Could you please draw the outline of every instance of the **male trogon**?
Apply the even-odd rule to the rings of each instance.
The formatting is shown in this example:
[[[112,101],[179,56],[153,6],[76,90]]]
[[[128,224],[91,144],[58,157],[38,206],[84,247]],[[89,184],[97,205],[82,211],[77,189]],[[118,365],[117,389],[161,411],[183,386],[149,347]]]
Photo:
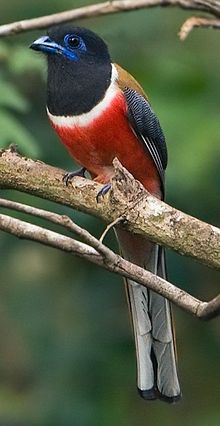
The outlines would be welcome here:
[[[47,35],[34,41],[30,48],[47,54],[48,65],[47,96],[47,113],[52,126],[72,157],[82,166],[81,173],[87,170],[93,179],[105,185],[109,184],[113,173],[112,160],[116,157],[148,191],[160,199],[164,199],[164,176],[167,163],[167,150],[164,136],[158,120],[150,105],[146,95],[136,80],[118,65],[112,63],[106,44],[99,36],[87,29],[65,25],[50,28]],[[137,386],[142,397],[151,400],[158,398],[168,402],[176,402],[180,397],[180,389],[177,375],[174,338],[169,302],[161,296],[130,280],[125,280],[135,339],[137,360]],[[123,256],[130,261],[143,267],[162,277],[166,278],[164,249],[145,238],[117,228],[116,232]],[[70,173],[65,178],[67,182],[77,173]]]

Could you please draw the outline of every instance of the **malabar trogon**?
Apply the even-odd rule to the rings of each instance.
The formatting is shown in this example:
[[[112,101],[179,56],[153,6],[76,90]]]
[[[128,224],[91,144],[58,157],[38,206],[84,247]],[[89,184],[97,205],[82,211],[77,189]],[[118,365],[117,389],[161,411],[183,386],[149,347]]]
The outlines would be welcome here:
[[[34,41],[30,48],[46,53],[48,64],[47,95],[47,113],[51,124],[69,153],[82,168],[81,173],[87,170],[93,179],[108,186],[113,175],[112,161],[116,157],[149,192],[160,199],[164,199],[165,171],[167,164],[167,151],[164,135],[157,118],[153,111],[146,95],[137,81],[127,72],[118,65],[112,62],[105,42],[97,35],[90,30],[69,25],[62,25],[50,28],[48,34]],[[135,339],[137,362],[137,386],[142,397],[151,400],[158,398],[168,402],[176,402],[180,397],[180,388],[177,374],[174,335],[169,302],[163,297],[132,281],[127,278],[126,286]],[[117,227],[116,233],[123,256],[128,260],[162,277],[166,277],[164,249],[141,236],[132,234]],[[65,176],[67,182],[75,173]]]

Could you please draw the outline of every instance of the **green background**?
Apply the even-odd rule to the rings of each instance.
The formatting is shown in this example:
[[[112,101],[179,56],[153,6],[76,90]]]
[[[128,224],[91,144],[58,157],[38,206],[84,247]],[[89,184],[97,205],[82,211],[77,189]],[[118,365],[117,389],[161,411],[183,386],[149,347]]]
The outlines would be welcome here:
[[[180,380],[182,385],[183,399],[178,405],[170,406],[161,402],[147,403],[137,395],[135,381],[135,355],[122,282],[120,278],[83,261],[57,251],[1,233],[0,244],[0,425],[19,426],[43,425],[82,426],[138,425],[219,426],[220,420],[219,319],[204,323],[175,307]],[[219,226],[220,100],[220,59],[219,50],[220,32],[212,30],[195,30],[183,44],[176,36],[181,24],[189,13],[169,8],[158,8],[85,20],[76,24],[86,26],[98,32],[109,44],[112,58],[132,73],[141,83],[148,94],[166,135],[169,153],[169,163],[167,173],[167,201],[176,207],[205,221]],[[6,146],[12,142],[17,143],[21,152],[49,163],[70,170],[75,167],[50,127],[45,112],[45,90],[46,66],[44,58],[27,49],[29,44],[45,31],[36,31],[0,39],[0,146]],[[168,259],[170,280],[205,301],[218,293],[219,274],[188,259],[169,252]],[[59,1],[39,0],[33,4],[28,0],[11,0],[1,5],[0,19],[2,24],[15,20],[37,16],[92,2],[63,0]],[[104,228],[104,224],[93,218],[27,195],[1,191],[1,196],[68,214],[77,222],[99,236]],[[110,246],[116,247],[112,234],[105,240]],[[34,223],[47,224],[34,219]]]

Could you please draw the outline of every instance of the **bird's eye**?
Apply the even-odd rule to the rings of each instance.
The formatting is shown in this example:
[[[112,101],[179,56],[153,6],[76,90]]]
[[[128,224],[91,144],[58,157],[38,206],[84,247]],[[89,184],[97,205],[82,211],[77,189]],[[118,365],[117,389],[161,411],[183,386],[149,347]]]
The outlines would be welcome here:
[[[71,49],[72,48],[76,49],[79,48],[81,45],[81,38],[77,36],[73,35],[69,35],[65,37],[65,41]]]
[[[76,55],[76,50],[80,51],[79,52],[79,53],[87,50],[84,41],[80,36],[73,34],[66,34],[64,38],[64,44],[67,49],[66,50],[69,56],[74,55],[75,58],[79,56]]]

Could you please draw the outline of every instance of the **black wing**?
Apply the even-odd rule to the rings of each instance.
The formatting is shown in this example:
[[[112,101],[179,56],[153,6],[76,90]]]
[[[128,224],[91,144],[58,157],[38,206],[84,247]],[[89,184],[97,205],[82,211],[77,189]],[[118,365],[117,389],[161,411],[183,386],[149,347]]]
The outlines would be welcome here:
[[[127,102],[128,110],[128,117],[133,129],[136,134],[138,138],[144,145],[147,149],[151,156],[156,166],[161,179],[163,191],[164,193],[164,179],[165,171],[167,164],[167,151],[165,139],[164,135],[159,122],[149,103],[144,97],[134,90],[126,87],[123,91]]]

